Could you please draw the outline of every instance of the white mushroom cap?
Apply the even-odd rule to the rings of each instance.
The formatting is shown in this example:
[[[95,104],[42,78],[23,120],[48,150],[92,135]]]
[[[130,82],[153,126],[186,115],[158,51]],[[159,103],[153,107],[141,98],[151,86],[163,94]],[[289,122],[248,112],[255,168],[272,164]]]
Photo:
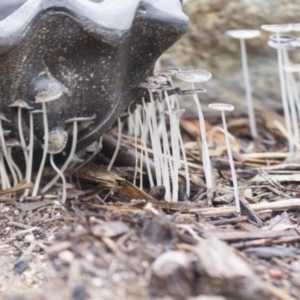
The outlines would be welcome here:
[[[278,48],[281,49],[293,50],[297,48],[297,47],[292,44],[294,42],[288,43],[278,43],[271,40],[270,41],[269,39],[268,44],[271,48],[278,49]]]
[[[7,119],[4,113],[2,113],[4,112],[0,110],[0,120],[8,122],[11,122],[11,120]]]
[[[292,31],[297,32],[299,32],[300,30],[300,23],[293,23],[291,24],[290,24]]]
[[[147,77],[147,82],[159,84],[168,84],[168,78],[164,75],[155,75]]]
[[[44,103],[54,101],[58,99],[62,96],[63,92],[61,87],[58,83],[54,82],[53,82],[49,84],[45,90],[38,93],[35,97],[35,103]]]
[[[289,32],[293,29],[292,28],[291,24],[269,24],[265,25],[262,25],[261,28],[266,31],[271,32],[278,33]]]
[[[66,132],[60,128],[56,128],[49,132],[48,147],[48,153],[52,154],[56,154],[61,152],[65,147],[67,143],[68,137],[68,136],[67,132]]]
[[[295,64],[293,65],[289,65],[283,66],[283,68],[286,72],[291,73],[293,73],[300,72],[300,64]]]
[[[260,34],[261,34],[259,30],[245,29],[241,29],[243,30],[230,30],[226,31],[226,34],[233,38],[238,39],[251,39],[260,36]]]
[[[208,71],[198,69],[200,70],[192,70],[184,71],[180,71],[174,75],[177,78],[183,81],[188,82],[205,82],[211,79],[212,75]]]
[[[297,39],[297,37],[293,35],[287,35],[289,34],[281,35],[280,35],[278,40],[278,36],[276,34],[272,34],[271,36],[270,34],[269,40],[271,40],[278,43],[288,43],[293,41]]]
[[[140,88],[151,89],[157,89],[161,87],[161,85],[156,83],[150,82],[143,82],[139,83],[138,87]]]
[[[170,75],[174,75],[180,71],[182,70],[179,68],[168,68],[166,69],[160,70],[156,72],[155,71],[155,75],[166,75],[166,76]]]
[[[43,110],[42,110],[36,109],[38,110],[34,110],[29,112],[30,114],[34,114],[43,113]]]
[[[232,111],[236,108],[234,106],[229,104],[223,103],[213,103],[208,105],[211,109],[213,109],[217,111]]]
[[[67,124],[75,122],[82,122],[94,120],[96,118],[96,114],[92,115],[94,116],[88,117],[76,117],[66,120],[65,123]]]
[[[18,99],[14,101],[9,107],[18,107],[30,110],[34,108],[30,106],[29,106],[27,102],[21,99]]]

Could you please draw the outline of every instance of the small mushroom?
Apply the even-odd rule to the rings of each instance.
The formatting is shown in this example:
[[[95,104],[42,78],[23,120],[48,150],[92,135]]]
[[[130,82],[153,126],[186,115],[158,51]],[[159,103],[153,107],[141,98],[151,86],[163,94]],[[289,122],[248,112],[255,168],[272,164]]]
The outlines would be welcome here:
[[[231,170],[233,186],[234,188],[234,195],[236,206],[236,210],[237,214],[240,214],[240,206],[239,197],[238,186],[235,169],[230,143],[229,138],[226,121],[225,114],[226,111],[232,111],[234,110],[234,106],[229,104],[219,103],[211,103],[213,104],[209,104],[209,107],[214,110],[222,112],[221,113],[224,130],[226,144],[229,162]]]
[[[205,82],[211,79],[212,76],[211,73],[210,73],[205,70],[204,70],[198,69],[200,70],[192,70],[184,71],[180,71],[173,75],[177,78],[183,81],[188,82],[194,83],[197,82]]]
[[[34,109],[32,107],[27,104],[28,103],[21,99],[17,99],[19,100],[14,101],[9,107],[18,109],[18,127],[20,140],[23,150],[24,157],[25,161],[26,169],[25,175],[26,183],[30,182],[31,167],[29,164],[29,157],[27,148],[24,137],[22,123],[22,109],[30,110]],[[28,196],[29,189],[26,189],[24,196]]]
[[[289,148],[289,152],[292,152],[293,150],[292,133],[291,118],[287,97],[286,82],[284,74],[283,65],[284,65],[283,60],[284,62],[283,53],[281,47],[277,47],[278,67],[280,81],[281,91],[281,95],[284,113],[285,119],[285,123],[287,131],[288,137]],[[262,25],[261,28],[266,31],[274,33],[276,33],[277,41],[277,45],[281,44],[280,43],[280,39],[281,33],[284,33],[289,32],[292,30],[292,26],[289,24],[272,24],[270,25]]]
[[[247,59],[247,54],[246,50],[245,39],[251,39],[259,36],[261,31],[257,30],[229,30],[225,32],[227,33],[226,34],[233,38],[241,40],[240,41],[240,45],[242,61],[242,66],[244,78],[247,105],[248,109],[248,114],[250,125],[250,130],[252,138],[256,138],[257,136],[257,129],[256,125],[255,116],[251,91],[251,85],[249,77],[249,73]]]
[[[70,152],[67,159],[66,160],[60,170],[63,173],[68,167],[75,153],[77,143],[78,131],[78,123],[81,122],[91,121],[95,119],[97,115],[94,115],[90,117],[76,117],[69,119],[64,122],[67,124],[73,124],[72,143]],[[55,184],[59,177],[58,173],[46,186],[42,188],[42,193],[45,193]]]
[[[202,145],[202,158],[205,177],[206,185],[208,189],[212,188],[213,184],[212,175],[213,175],[211,167],[208,147],[207,143],[206,134],[205,122],[199,99],[197,93],[193,93],[193,98],[197,108],[199,120],[200,130]],[[192,90],[195,90],[194,82],[204,82],[210,80],[212,76],[208,71],[204,70],[194,70],[190,71],[180,71],[174,76],[182,80],[187,82],[191,82]]]
[[[38,191],[39,186],[47,155],[48,151],[48,142],[49,136],[48,121],[47,114],[46,103],[54,101],[59,99],[63,94],[62,88],[59,84],[55,82],[50,82],[52,83],[49,83],[46,89],[38,93],[35,98],[35,103],[41,103],[42,105],[43,114],[44,132],[44,143],[42,160],[39,169],[34,186],[32,194],[32,196],[36,196]]]

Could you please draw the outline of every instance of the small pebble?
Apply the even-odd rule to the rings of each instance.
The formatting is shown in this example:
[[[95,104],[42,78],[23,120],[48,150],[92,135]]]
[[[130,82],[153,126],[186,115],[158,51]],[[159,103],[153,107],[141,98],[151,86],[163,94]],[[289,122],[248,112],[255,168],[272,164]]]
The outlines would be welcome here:
[[[69,263],[73,261],[74,257],[74,255],[71,251],[67,250],[60,252],[58,255],[59,258],[65,262]]]
[[[19,274],[21,274],[28,268],[29,264],[27,260],[23,259],[18,259],[20,260],[17,260],[14,266],[14,271]]]
[[[277,279],[281,279],[283,274],[282,273],[280,270],[271,268],[267,270],[268,275],[272,278]]]
[[[18,216],[20,212],[19,211],[18,209],[17,209],[13,211],[13,214],[16,216]]]
[[[34,241],[35,240],[35,236],[33,234],[29,234],[25,236],[24,240],[27,242],[29,242],[29,243]]]

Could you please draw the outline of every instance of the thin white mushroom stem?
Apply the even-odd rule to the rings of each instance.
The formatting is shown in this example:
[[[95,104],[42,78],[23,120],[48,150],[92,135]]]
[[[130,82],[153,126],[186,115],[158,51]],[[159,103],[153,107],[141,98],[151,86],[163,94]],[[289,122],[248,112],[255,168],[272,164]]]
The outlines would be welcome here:
[[[4,162],[3,155],[4,154],[0,153],[0,168],[1,180],[1,184],[2,190],[4,190],[8,188],[9,188],[9,179],[6,171]]]
[[[72,160],[73,157],[75,153],[77,143],[78,131],[78,121],[74,120],[73,123],[73,134],[71,149],[68,157],[61,168],[60,167],[60,172],[63,173],[67,168]],[[46,193],[57,181],[60,175],[57,173],[51,181],[44,187],[41,189],[42,194]]]
[[[136,119],[134,119],[132,114],[130,111],[130,106],[128,109],[129,117],[129,121],[132,127],[133,131],[131,135],[134,134],[134,139],[135,157],[135,169],[134,173],[133,184],[136,185],[136,181],[138,169],[138,164],[137,141],[137,129],[138,125],[136,121]],[[142,181],[142,178],[139,179]],[[143,161],[142,159],[141,157],[141,161]]]
[[[232,176],[232,179],[234,191],[234,195],[236,206],[236,211],[239,215],[240,213],[240,204],[239,197],[238,186],[235,169],[231,148],[227,126],[225,116],[225,111],[232,111],[234,110],[234,106],[229,104],[219,103],[211,103],[213,104],[209,104],[209,107],[213,109],[221,112],[223,126],[224,128],[224,132],[228,157],[229,162]]]
[[[11,147],[8,147],[7,151],[8,151],[6,158],[8,166],[9,166],[9,169],[13,179],[13,186],[16,186],[18,184],[18,180],[14,167],[15,164],[12,159],[11,152]]]
[[[66,201],[67,196],[66,189],[66,181],[65,177],[63,173],[56,165],[54,161],[53,154],[50,154],[50,163],[53,169],[57,172],[58,176],[60,176],[62,181],[62,203],[64,204]]]
[[[155,102],[153,98],[152,90],[149,89],[150,101],[149,105],[150,109],[151,122],[153,127],[153,134],[152,147],[154,147],[157,154],[156,153],[158,164],[158,175],[159,177],[155,179],[158,186],[162,185],[162,177],[163,161],[161,145],[158,127]]]
[[[143,109],[143,122],[141,119],[141,115],[138,119],[138,123],[141,130],[141,140],[142,144],[140,148],[141,148],[141,162],[142,162],[143,153],[145,153],[145,156],[147,171],[150,187],[154,187],[154,182],[150,165],[150,161],[149,157],[147,144],[149,128],[147,121],[147,119],[145,109]],[[142,163],[141,163],[140,170],[140,177],[144,176],[143,175],[142,172]],[[144,188],[143,187],[143,181],[140,181],[140,189]]]
[[[169,172],[171,172],[171,176],[173,179],[173,171],[172,173],[173,168],[173,164],[171,158],[170,150],[169,146],[168,137],[165,121],[165,110],[164,103],[159,103],[158,105],[160,114],[161,134],[163,142],[163,152],[164,168],[162,169],[163,175],[163,180],[165,188],[165,200],[170,201],[171,197],[171,193],[170,176]]]
[[[122,124],[120,118],[118,118],[118,137],[116,147],[110,162],[107,168],[108,171],[110,171],[115,161],[120,148],[121,143],[122,129]]]
[[[200,131],[202,143],[202,158],[204,170],[204,173],[206,181],[206,185],[208,189],[212,188],[213,183],[212,182],[212,172],[209,154],[206,136],[206,131],[205,122],[200,103],[198,96],[195,92],[193,95],[194,102],[195,101],[198,113],[199,123],[200,127]],[[193,83],[192,84],[192,88],[195,89],[195,87]]]
[[[0,120],[0,139],[2,147],[3,154],[2,155],[2,162],[3,168],[2,170],[3,174],[3,178],[2,180],[6,183],[4,184],[5,188],[3,189],[10,188],[11,188],[11,186],[8,175],[6,170],[4,161],[3,156],[4,156],[6,160],[7,156],[7,149],[4,137],[2,122],[2,120]],[[8,162],[9,169],[11,169],[11,166]]]
[[[246,48],[245,43],[245,39],[240,39],[241,54],[242,60],[242,65],[243,73],[245,84],[246,97],[247,103],[249,120],[250,124],[250,129],[252,138],[256,138],[257,136],[257,130],[256,126],[255,115],[253,105],[251,90],[251,86],[249,76]]]
[[[26,183],[28,183],[30,182],[29,175],[31,171],[31,169],[29,165],[29,158],[25,141],[23,132],[22,121],[22,107],[18,107],[18,128],[19,132],[20,140],[23,150],[24,157],[25,161],[26,171],[25,175]],[[26,196],[27,196],[29,192],[29,189],[27,189],[25,194],[23,195]]]
[[[170,169],[172,176],[172,196],[171,201],[173,202],[177,202],[178,200],[178,166],[180,162],[177,153],[178,144],[178,140],[176,126],[176,120],[174,120],[175,116],[173,110],[172,112],[171,104],[166,92],[165,93],[166,97],[166,101],[168,109],[168,113],[170,118],[170,123],[171,141],[172,147],[173,165],[173,169]]]
[[[292,153],[294,148],[293,145],[292,138],[291,140],[292,135],[291,118],[288,105],[285,80],[283,66],[283,52],[280,46],[280,34],[278,31],[277,34],[276,32],[278,48],[277,46],[278,59],[278,63],[279,75],[280,80],[281,92],[283,107],[285,119],[286,129],[287,127],[288,136],[289,152]]]
[[[142,98],[144,110],[145,110],[148,124],[149,128],[153,152],[153,158],[155,169],[156,185],[161,185],[162,184],[161,179],[161,168],[160,164],[161,160],[161,152],[160,143],[157,143],[157,139],[158,133],[155,129],[152,122],[152,116],[153,116],[149,110],[151,110],[151,107],[153,104],[152,100],[148,107],[147,106],[145,102],[144,98]]]
[[[27,176],[28,174],[28,178],[27,178],[29,182],[31,181],[32,171],[33,164],[33,160],[34,142],[34,128],[33,113],[31,112],[29,113],[30,129],[29,146],[28,145],[29,150],[28,163],[28,168],[29,170]]]
[[[8,156],[15,171],[18,178],[18,182],[22,181],[23,179],[23,177],[21,171],[17,165],[14,161],[12,157],[12,147],[9,147],[8,150]]]
[[[223,125],[225,133],[225,138],[228,156],[230,166],[231,170],[232,179],[234,190],[234,194],[236,206],[236,211],[239,215],[240,213],[240,207],[239,196],[238,187],[235,169],[230,143],[228,133],[224,110],[221,111]]]
[[[286,85],[289,104],[289,105],[291,116],[292,121],[293,137],[295,140],[299,141],[299,126],[297,114],[296,112],[297,108],[296,101],[293,89],[293,77],[292,73],[288,72],[285,67],[290,67],[290,61],[288,55],[287,49],[282,49],[283,57],[283,62],[284,66],[283,69],[285,70],[286,80]]]
[[[182,155],[182,156],[184,163],[185,172],[186,186],[186,193],[189,198],[190,194],[190,178],[188,166],[186,153],[183,141],[182,136],[179,131],[179,138],[180,147]],[[177,119],[178,125],[177,124],[178,128],[180,131],[180,120],[179,118]]]
[[[48,121],[46,109],[46,103],[44,102],[42,102],[43,117],[44,129],[44,137],[43,154],[42,158],[34,186],[32,193],[32,195],[33,197],[37,195],[41,179],[44,168],[45,163],[48,150],[49,130],[48,125]]]

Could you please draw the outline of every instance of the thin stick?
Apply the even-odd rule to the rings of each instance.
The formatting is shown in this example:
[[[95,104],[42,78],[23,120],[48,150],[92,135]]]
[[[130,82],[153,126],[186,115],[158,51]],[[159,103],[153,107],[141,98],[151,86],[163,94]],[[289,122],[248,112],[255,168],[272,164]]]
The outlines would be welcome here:
[[[114,163],[120,148],[121,140],[122,126],[120,118],[118,118],[118,137],[116,147],[113,155],[109,164],[107,168],[108,171],[110,171]]]

